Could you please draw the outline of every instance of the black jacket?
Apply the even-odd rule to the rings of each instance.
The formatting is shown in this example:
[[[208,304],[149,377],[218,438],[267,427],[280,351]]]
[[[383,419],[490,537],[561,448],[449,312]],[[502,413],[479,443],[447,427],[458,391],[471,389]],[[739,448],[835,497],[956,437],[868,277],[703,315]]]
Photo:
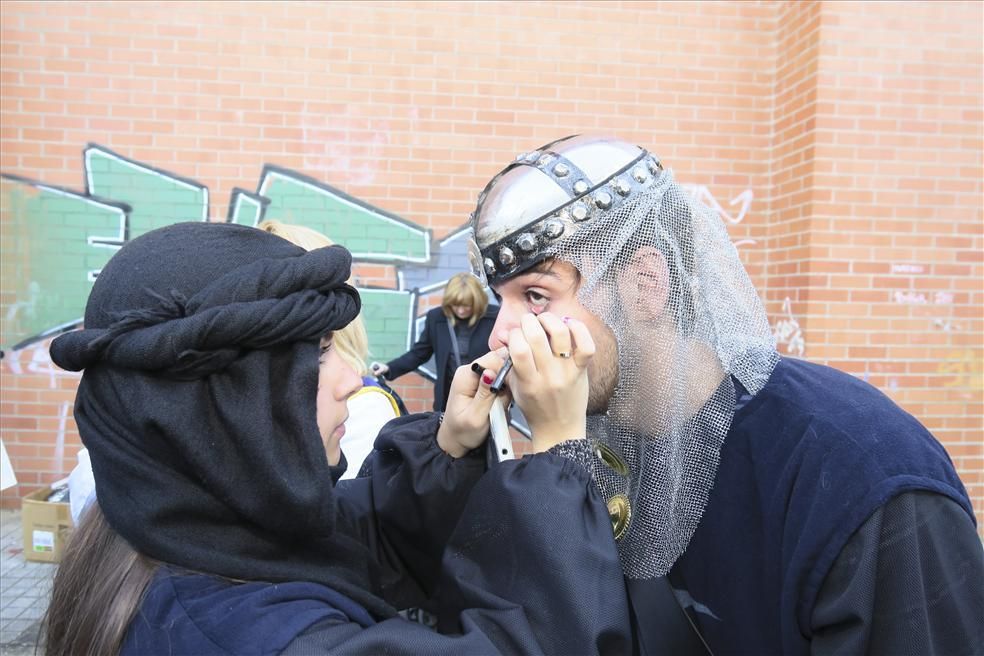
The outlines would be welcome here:
[[[435,383],[434,410],[441,411],[445,409],[451,381],[446,374],[449,362],[453,362],[454,354],[449,328],[449,321],[439,306],[427,312],[424,327],[416,342],[409,351],[387,363],[389,370],[384,377],[391,380],[414,370],[425,363],[434,355],[437,379]],[[469,357],[465,364],[489,351],[488,342],[500,308],[496,305],[489,305],[485,313],[476,325],[469,342],[468,356],[463,353],[462,358]]]

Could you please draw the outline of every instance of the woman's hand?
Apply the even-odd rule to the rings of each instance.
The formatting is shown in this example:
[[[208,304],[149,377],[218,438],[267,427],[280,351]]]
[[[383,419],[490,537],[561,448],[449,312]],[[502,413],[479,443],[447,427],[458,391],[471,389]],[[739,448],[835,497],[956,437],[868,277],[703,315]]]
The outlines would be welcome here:
[[[472,369],[472,364],[463,365],[457,369],[453,378],[443,421],[437,435],[438,445],[450,456],[458,458],[484,443],[488,436],[490,428],[489,413],[496,396],[488,389],[505,360],[506,349],[488,353],[475,361],[484,371],[478,376]],[[508,405],[509,399],[507,392],[503,399]]]
[[[506,380],[531,429],[534,452],[542,452],[563,441],[585,437],[588,394],[587,366],[595,351],[594,343],[586,326],[576,319],[562,320],[552,313],[546,312],[539,315],[527,314],[522,317],[521,326],[510,331],[507,346],[514,365]]]

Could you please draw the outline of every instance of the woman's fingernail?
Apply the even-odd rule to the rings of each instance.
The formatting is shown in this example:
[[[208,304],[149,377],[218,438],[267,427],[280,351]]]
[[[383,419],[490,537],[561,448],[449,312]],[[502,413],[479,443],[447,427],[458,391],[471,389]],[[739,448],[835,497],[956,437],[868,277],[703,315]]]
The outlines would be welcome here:
[[[484,369],[479,363],[475,362],[474,361],[471,365],[471,370],[476,374],[481,375]]]
[[[485,384],[490,385],[494,382],[494,377],[491,373],[487,372],[482,375],[482,380]]]
[[[568,316],[564,316],[562,319],[563,323],[567,324],[572,318]]]

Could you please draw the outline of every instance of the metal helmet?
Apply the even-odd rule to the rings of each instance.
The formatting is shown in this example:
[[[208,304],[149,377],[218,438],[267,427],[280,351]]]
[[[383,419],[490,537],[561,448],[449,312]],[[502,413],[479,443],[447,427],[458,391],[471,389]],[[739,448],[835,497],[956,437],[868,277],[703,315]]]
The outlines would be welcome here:
[[[477,208],[470,217],[475,241],[469,253],[473,273],[486,283],[491,285],[522,272],[546,258],[552,246],[562,242],[598,216],[614,209],[653,185],[662,171],[660,160],[639,147],[612,139],[587,136],[569,136],[519,156],[491,180],[479,196]]]

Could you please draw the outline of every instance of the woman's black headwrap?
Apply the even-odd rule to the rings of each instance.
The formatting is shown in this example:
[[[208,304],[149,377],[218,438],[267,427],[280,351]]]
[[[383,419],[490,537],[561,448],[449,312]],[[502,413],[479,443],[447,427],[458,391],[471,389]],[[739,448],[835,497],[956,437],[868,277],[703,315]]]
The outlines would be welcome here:
[[[67,370],[83,370],[74,412],[81,437],[90,453],[100,506],[111,526],[140,551],[156,559],[198,571],[236,579],[278,581],[301,580],[324,583],[354,599],[379,616],[392,614],[392,609],[368,591],[374,576],[366,549],[337,525],[332,477],[316,421],[320,337],[349,323],[360,310],[359,295],[347,283],[352,256],[340,246],[307,251],[262,230],[229,224],[184,223],[152,231],[126,244],[99,274],[87,303],[83,330],[62,335],[50,346],[53,361]]]

